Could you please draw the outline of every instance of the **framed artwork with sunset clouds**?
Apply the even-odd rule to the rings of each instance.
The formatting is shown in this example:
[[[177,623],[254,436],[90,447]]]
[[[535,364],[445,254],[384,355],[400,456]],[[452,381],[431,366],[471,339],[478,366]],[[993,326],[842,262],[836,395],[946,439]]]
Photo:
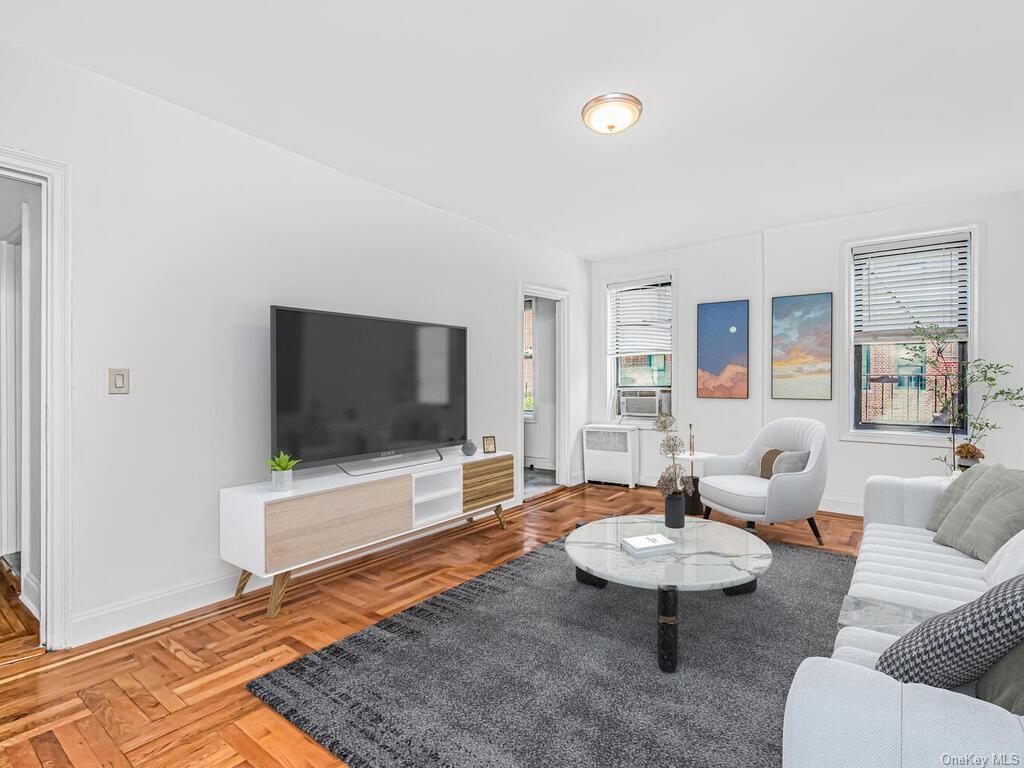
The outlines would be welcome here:
[[[772,355],[771,398],[776,399],[832,400],[832,292],[822,293],[774,297],[772,301]]]
[[[742,399],[748,398],[749,358],[748,338],[749,322],[749,300],[697,304],[697,398]]]

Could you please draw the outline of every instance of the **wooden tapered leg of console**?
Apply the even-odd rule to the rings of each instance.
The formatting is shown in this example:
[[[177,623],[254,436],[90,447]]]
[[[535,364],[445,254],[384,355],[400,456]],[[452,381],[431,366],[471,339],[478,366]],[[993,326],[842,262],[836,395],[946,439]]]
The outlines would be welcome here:
[[[494,507],[493,512],[498,520],[503,530],[507,530],[508,526],[507,521],[502,510],[502,506],[499,504]]]
[[[267,616],[273,618],[278,614],[291,576],[291,571],[286,571],[274,576],[271,590],[267,612]]]
[[[248,583],[252,575],[248,570],[242,570],[240,574],[234,595],[234,599],[240,599],[243,595],[244,590]]]

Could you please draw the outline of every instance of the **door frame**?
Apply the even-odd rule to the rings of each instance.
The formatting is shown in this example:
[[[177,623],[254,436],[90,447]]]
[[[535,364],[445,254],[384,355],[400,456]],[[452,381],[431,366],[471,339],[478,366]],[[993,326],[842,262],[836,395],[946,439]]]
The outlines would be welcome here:
[[[517,499],[523,499],[523,462],[525,443],[524,423],[522,406],[523,400],[523,305],[528,296],[556,301],[555,340],[556,421],[555,426],[555,482],[566,487],[570,484],[569,419],[569,392],[568,381],[570,296],[568,290],[520,282],[517,289],[516,360],[515,404],[516,408],[516,444],[515,461],[517,468],[515,479],[515,494]]]
[[[69,165],[11,148],[0,147],[0,176],[38,184],[42,191],[42,220],[39,234],[41,258],[40,271],[42,284],[40,321],[41,357],[41,435],[39,456],[40,474],[40,644],[50,649],[67,648],[70,643],[71,528],[69,475],[71,450],[71,294]]]

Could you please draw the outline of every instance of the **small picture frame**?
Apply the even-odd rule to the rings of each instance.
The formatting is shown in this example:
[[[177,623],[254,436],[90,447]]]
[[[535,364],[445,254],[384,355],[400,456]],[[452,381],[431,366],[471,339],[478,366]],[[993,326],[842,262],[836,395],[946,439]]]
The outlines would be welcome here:
[[[484,454],[492,454],[496,452],[496,440],[495,436],[485,436],[482,437],[482,449]]]

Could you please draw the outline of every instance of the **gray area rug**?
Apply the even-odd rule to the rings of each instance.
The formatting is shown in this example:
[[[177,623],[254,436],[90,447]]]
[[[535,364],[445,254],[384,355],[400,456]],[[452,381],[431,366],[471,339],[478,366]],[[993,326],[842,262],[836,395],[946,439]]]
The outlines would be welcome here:
[[[353,768],[583,766],[780,766],[784,707],[789,685],[799,663],[808,656],[829,655],[837,627],[838,612],[852,575],[854,558],[773,543],[774,563],[752,594],[727,597],[721,591],[679,594],[680,660],[676,674],[660,673],[656,661],[655,592],[609,584],[604,590],[579,584],[559,540],[256,680],[248,689]]]

